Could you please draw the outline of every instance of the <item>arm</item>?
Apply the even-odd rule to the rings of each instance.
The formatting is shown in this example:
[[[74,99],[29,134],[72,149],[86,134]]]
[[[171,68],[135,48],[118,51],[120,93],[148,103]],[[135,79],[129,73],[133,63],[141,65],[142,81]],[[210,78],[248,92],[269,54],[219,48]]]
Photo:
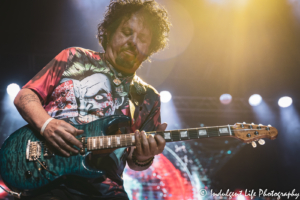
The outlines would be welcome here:
[[[35,130],[40,131],[44,122],[50,117],[46,111],[44,109],[38,95],[30,89],[25,88],[20,91],[16,97],[14,101],[14,103],[17,109],[26,122],[27,121]]]
[[[127,163],[130,168],[137,171],[141,171],[146,169],[150,167],[152,165],[150,164],[147,166],[141,167],[135,164],[132,159],[133,152],[137,160],[142,162],[147,160],[159,154],[164,150],[165,144],[166,143],[164,139],[160,135],[150,136],[147,137],[144,132],[145,131],[140,132],[138,131],[139,130],[135,131],[135,135],[136,147],[131,147],[130,150],[129,155],[127,159]],[[156,98],[154,105],[147,117],[147,118],[143,124],[142,129],[149,131],[153,131],[154,130],[159,131],[163,131],[166,129],[167,125],[166,123],[161,124],[160,121],[160,99],[159,95],[153,89],[153,92],[155,92]]]
[[[53,59],[37,74],[28,82],[18,94],[15,99],[14,103],[22,117],[36,130],[37,130],[39,133],[43,125],[50,117],[43,107],[41,102],[46,103],[48,97],[53,91],[55,87],[59,81],[67,65],[70,53],[71,52],[76,50],[74,48],[70,48],[62,51]],[[45,139],[48,144],[59,152],[68,157],[70,151],[75,153],[78,151],[71,147],[74,145],[80,148],[82,144],[73,136],[84,132],[78,130],[69,124],[62,120],[53,119],[46,127],[43,135]]]
[[[65,156],[70,156],[69,152],[78,153],[76,149],[72,147],[74,145],[81,149],[82,145],[74,136],[78,135],[84,132],[75,128],[66,122],[62,120],[53,119],[46,127],[43,135],[46,141],[53,147]],[[15,98],[14,103],[22,117],[36,130],[39,132],[46,120],[50,118],[48,114],[44,109],[41,103],[39,96],[34,92],[30,89],[25,88],[21,90]]]

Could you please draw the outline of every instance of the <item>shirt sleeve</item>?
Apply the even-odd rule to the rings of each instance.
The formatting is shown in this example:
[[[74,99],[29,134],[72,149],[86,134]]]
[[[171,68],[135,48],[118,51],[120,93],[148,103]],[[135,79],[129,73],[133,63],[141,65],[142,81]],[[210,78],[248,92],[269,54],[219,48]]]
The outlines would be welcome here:
[[[58,83],[67,65],[67,64],[69,57],[69,52],[75,50],[73,49],[66,49],[61,52],[53,59],[39,72],[25,85],[21,88],[26,88],[34,90],[40,97],[43,101],[44,106],[47,102],[48,97],[50,96]]]

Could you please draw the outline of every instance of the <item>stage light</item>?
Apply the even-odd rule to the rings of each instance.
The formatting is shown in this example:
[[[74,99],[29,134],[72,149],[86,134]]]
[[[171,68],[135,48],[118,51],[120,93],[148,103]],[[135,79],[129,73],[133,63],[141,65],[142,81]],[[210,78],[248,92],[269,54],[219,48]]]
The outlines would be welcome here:
[[[0,199],[4,199],[7,195],[7,194],[0,186],[0,195]],[[0,185],[1,186],[6,189],[8,189],[5,185],[1,179],[0,181]]]
[[[220,97],[220,102],[225,105],[229,104],[232,100],[232,96],[229,94],[222,94]]]
[[[258,94],[252,94],[254,95],[250,96],[249,100],[249,104],[252,106],[257,106],[261,103],[262,99],[262,97]]]
[[[287,96],[283,96],[285,97],[281,97],[278,102],[278,105],[283,108],[289,107],[292,103],[292,98]]]
[[[246,200],[245,196],[243,195],[238,195],[236,199],[239,200]]]
[[[161,90],[160,95],[161,102],[166,103],[170,101],[172,97],[171,93],[167,91],[162,91]]]
[[[18,93],[20,90],[20,89],[19,85],[18,85],[14,83],[13,83],[7,86],[7,92],[10,96],[14,98]]]

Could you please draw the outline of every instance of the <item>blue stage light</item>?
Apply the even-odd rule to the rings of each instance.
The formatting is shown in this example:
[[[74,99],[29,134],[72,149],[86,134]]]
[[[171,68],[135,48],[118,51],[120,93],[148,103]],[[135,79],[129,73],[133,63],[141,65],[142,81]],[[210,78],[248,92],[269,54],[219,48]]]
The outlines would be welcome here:
[[[249,104],[252,106],[258,106],[262,101],[262,97],[258,94],[254,94],[250,96],[249,100]]]
[[[20,90],[19,84],[18,86],[16,83],[13,83],[7,86],[7,92],[10,96],[11,97],[15,98],[15,97],[18,93]]]
[[[161,90],[160,95],[161,102],[166,103],[170,101],[172,97],[171,93],[167,91],[162,91]]]
[[[283,108],[289,107],[292,103],[292,98],[287,96],[283,96],[285,97],[281,97],[278,102],[278,105]]]

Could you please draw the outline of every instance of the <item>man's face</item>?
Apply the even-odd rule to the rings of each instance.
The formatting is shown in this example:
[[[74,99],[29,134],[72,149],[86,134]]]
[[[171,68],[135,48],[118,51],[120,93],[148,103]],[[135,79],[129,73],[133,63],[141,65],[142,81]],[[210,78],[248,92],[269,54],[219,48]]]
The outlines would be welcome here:
[[[150,43],[151,45],[152,34],[150,30],[144,22],[143,18],[138,14],[133,14],[130,18],[122,21],[117,29],[113,35],[108,34],[108,42],[106,50],[106,57],[113,66],[118,70],[124,73],[134,73],[139,67],[144,60],[148,57],[149,49]]]

